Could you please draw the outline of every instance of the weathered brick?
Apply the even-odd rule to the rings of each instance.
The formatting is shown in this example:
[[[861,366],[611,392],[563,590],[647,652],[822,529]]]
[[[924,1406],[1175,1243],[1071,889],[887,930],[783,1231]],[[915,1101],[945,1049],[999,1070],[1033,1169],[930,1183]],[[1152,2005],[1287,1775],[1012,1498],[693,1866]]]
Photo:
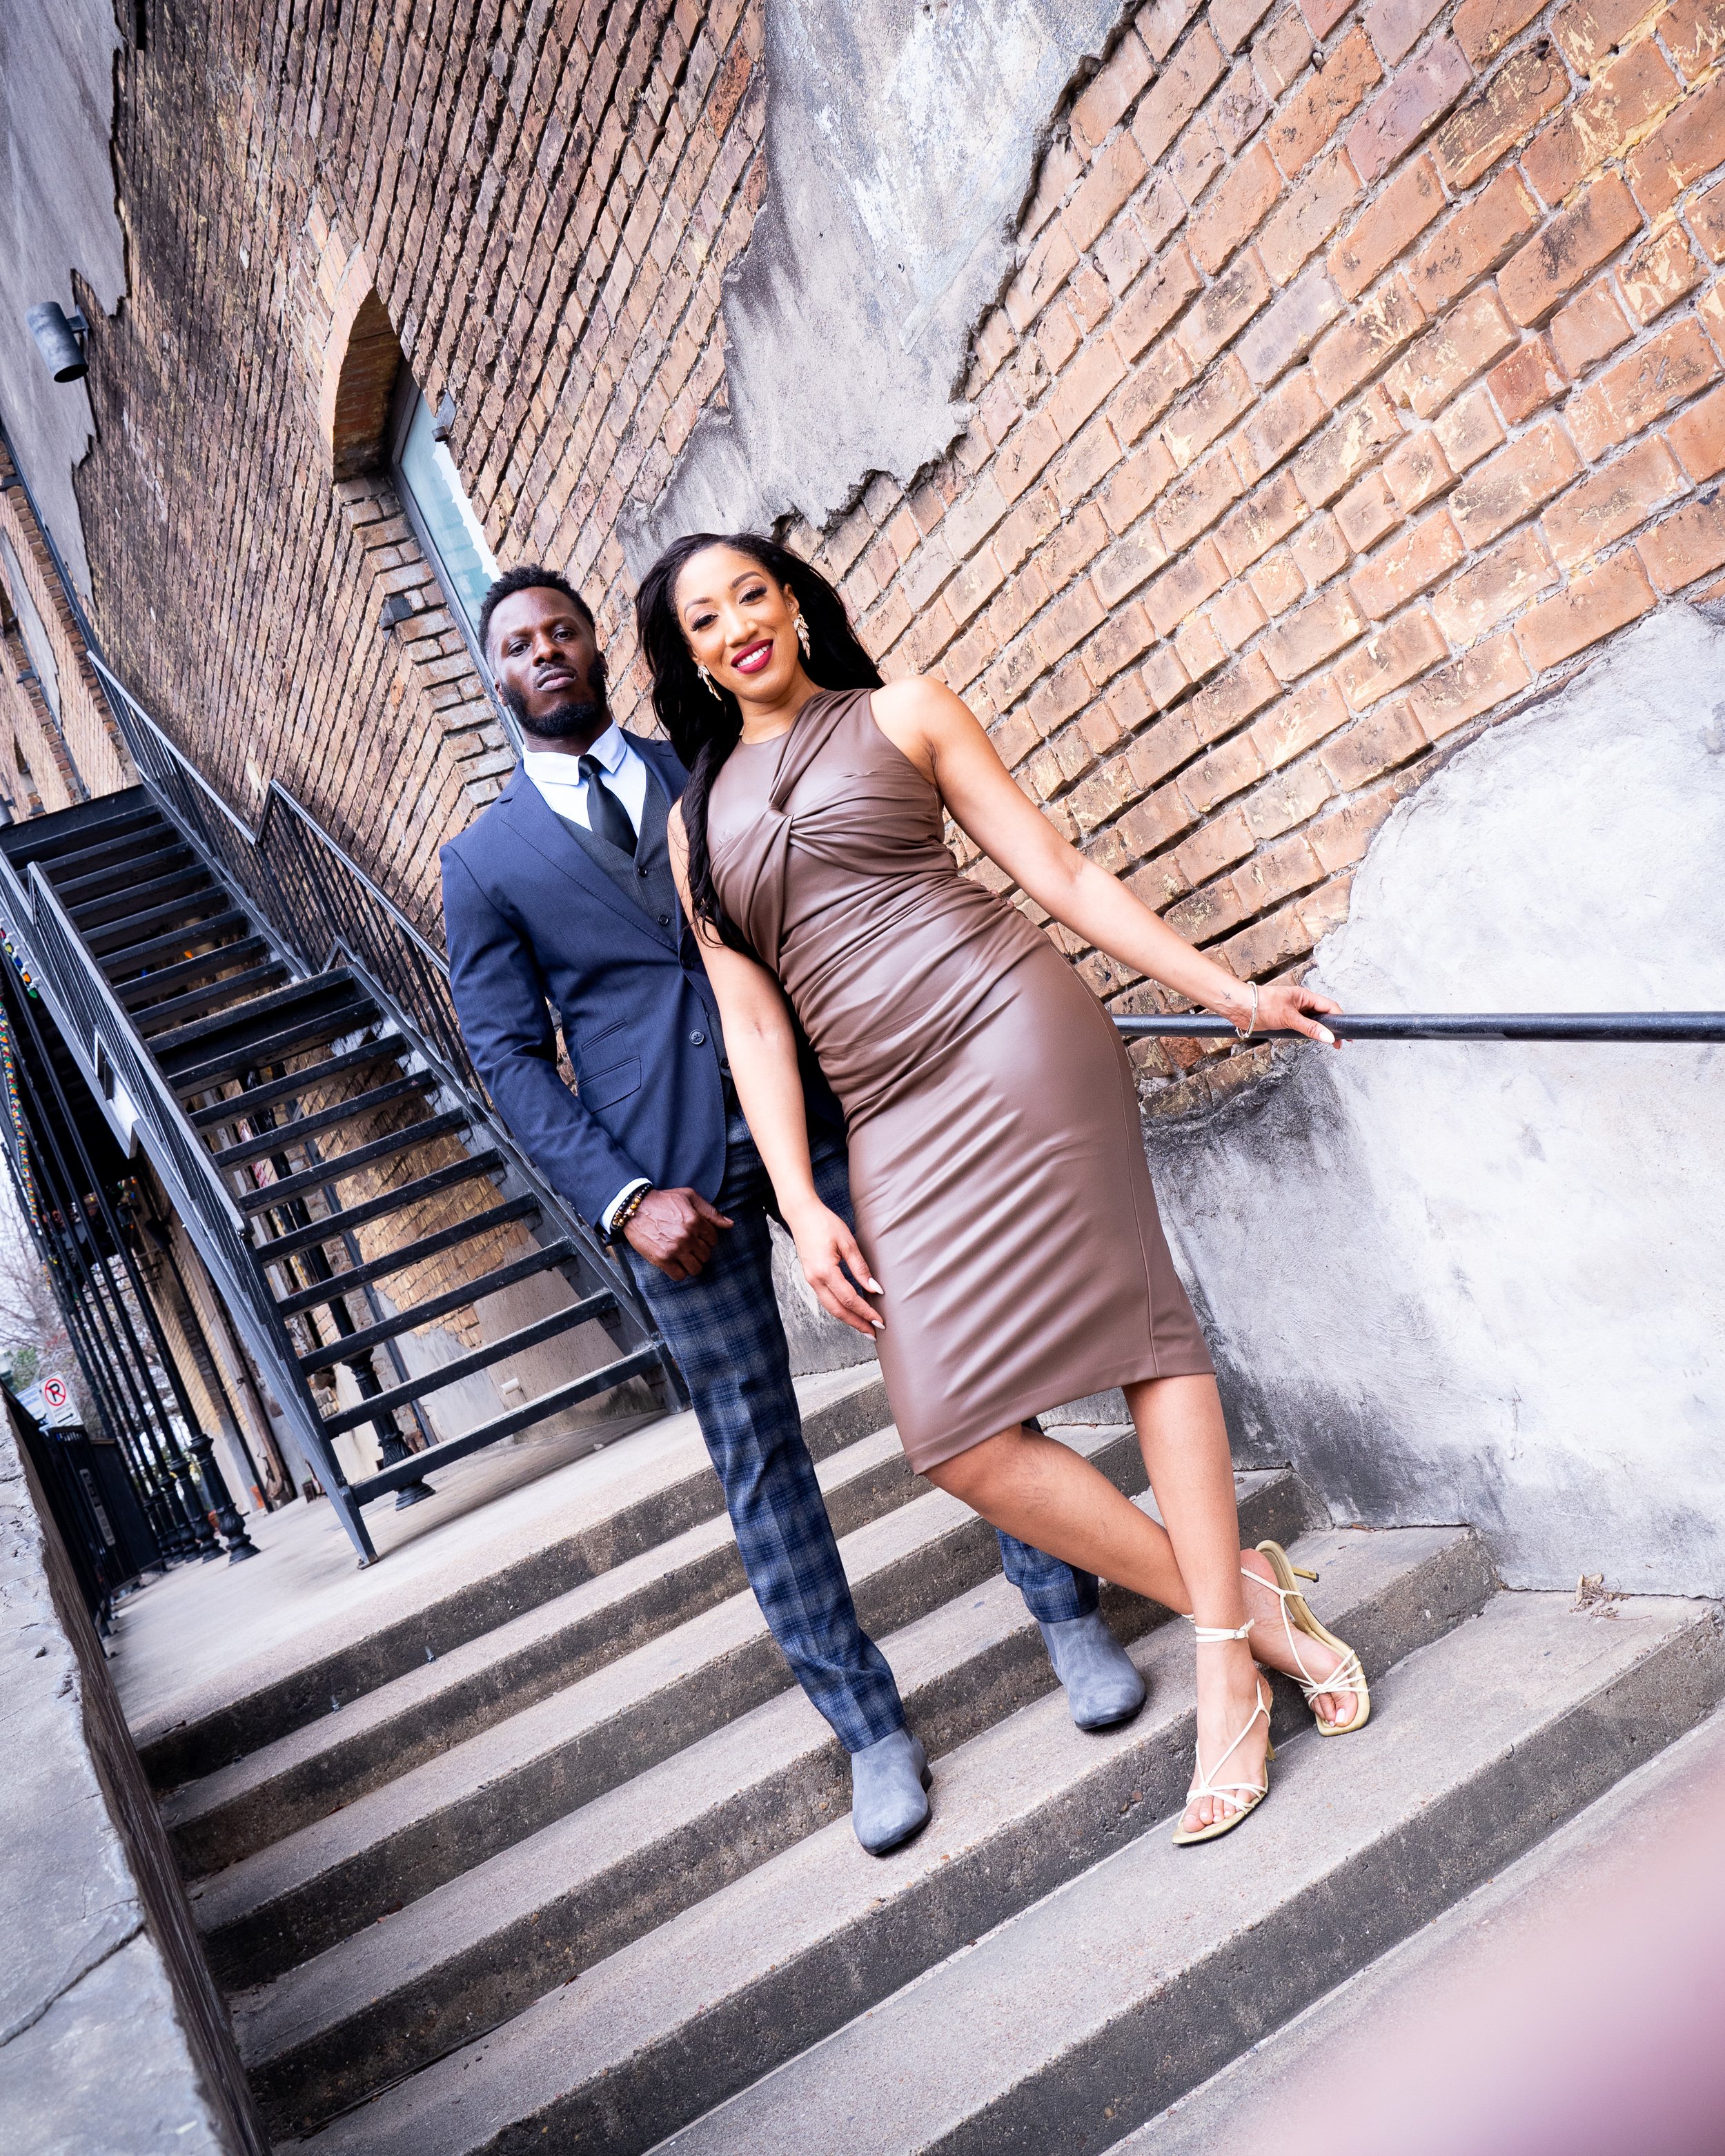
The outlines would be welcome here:
[[[1103,67],[1100,69],[1072,107],[1071,125],[1075,139],[1087,150],[1093,151],[1103,142],[1153,74],[1153,63],[1136,31],[1128,28]]]
[[[1445,196],[1430,156],[1420,156],[1396,175],[1361,214],[1345,239],[1332,249],[1328,259],[1331,274],[1342,294],[1355,299],[1391,262],[1401,256],[1445,207]]]
[[[1334,424],[1294,459],[1293,471],[1304,496],[1315,507],[1321,507],[1333,499],[1380,449],[1399,438],[1401,429],[1392,406],[1380,388],[1373,388],[1348,408]]]
[[[1651,218],[1669,208],[1685,187],[1720,163],[1720,145],[1725,139],[1725,74],[1689,93],[1652,136],[1630,155],[1625,167],[1636,198]]]
[[[1617,271],[1617,285],[1635,319],[1644,325],[1651,323],[1701,282],[1705,273],[1684,231],[1674,224],[1637,248]]]
[[[1472,81],[1471,69],[1453,38],[1441,35],[1417,59],[1405,65],[1356,120],[1345,137],[1348,154],[1363,184],[1370,186],[1381,177],[1457,99]]]
[[[1307,438],[1322,421],[1327,411],[1307,368],[1297,369],[1260,398],[1245,418],[1231,447],[1244,477],[1253,480],[1269,470]]]
[[[1112,331],[1116,343],[1127,358],[1136,358],[1173,320],[1188,298],[1198,289],[1199,278],[1184,247],[1175,247],[1136,286],[1117,313]]]
[[[1232,732],[1276,696],[1280,686],[1261,654],[1253,653],[1236,663],[1191,698],[1186,713],[1196,742],[1205,745]]]
[[[1252,42],[1253,68],[1268,97],[1277,99],[1302,74],[1313,49],[1311,34],[1296,7],[1286,7]]]
[[[1209,13],[1209,24],[1224,49],[1231,53],[1238,51],[1269,8],[1272,0],[1211,0]]]
[[[1445,0],[1373,0],[1363,16],[1364,26],[1381,62],[1387,68],[1393,68],[1410,52],[1441,9]]]
[[[1348,721],[1351,715],[1333,680],[1327,675],[1303,684],[1254,722],[1250,736],[1255,752],[1266,769],[1278,768],[1305,753]]]
[[[1505,437],[1487,392],[1481,386],[1456,398],[1436,419],[1433,429],[1446,461],[1457,475],[1466,471],[1498,445]]]
[[[1124,814],[1118,826],[1122,839],[1133,853],[1143,857],[1158,851],[1197,821],[1197,814],[1176,785],[1168,783]]]
[[[1554,40],[1569,63],[1582,77],[1591,76],[1615,49],[1628,44],[1634,33],[1657,13],[1658,0],[1569,0],[1556,12],[1552,26]]]
[[[1189,885],[1195,886],[1208,880],[1252,852],[1255,842],[1242,811],[1236,806],[1207,823],[1181,844],[1175,855],[1176,866]]]
[[[1227,580],[1227,570],[1214,542],[1206,538],[1157,578],[1147,595],[1148,611],[1159,634],[1168,637],[1192,611],[1214,594]]]
[[[1194,370],[1203,368],[1222,346],[1235,336],[1269,295],[1269,285],[1255,250],[1248,247],[1183,316],[1174,333]]]
[[[1725,388],[1715,389],[1675,420],[1667,431],[1666,439],[1691,480],[1698,484],[1725,469]]]
[[[1503,266],[1496,282],[1510,318],[1524,326],[1543,321],[1593,270],[1640,228],[1640,216],[1627,187],[1615,172],[1608,172],[1568,208],[1554,217]]]
[[[1109,417],[1122,444],[1131,446],[1163,414],[1177,394],[1193,379],[1194,368],[1175,337],[1167,337],[1133,367],[1108,405]]]
[[[1217,41],[1206,26],[1199,25],[1141,101],[1131,131],[1145,158],[1153,165],[1159,161],[1224,71],[1225,61]]]
[[[1091,172],[1061,213],[1061,221],[1077,250],[1088,250],[1137,188],[1147,172],[1142,153],[1131,134],[1122,132],[1097,157]]]
[[[1237,577],[1296,526],[1307,511],[1291,472],[1284,470],[1226,517],[1216,533],[1216,541],[1230,575]]]
[[[1046,408],[1064,441],[1070,441],[1101,404],[1106,394],[1126,375],[1126,362],[1110,338],[1105,335],[1093,340],[1076,354],[1061,372]]]
[[[1435,314],[1502,261],[1539,222],[1538,207],[1517,172],[1512,168],[1496,176],[1475,199],[1453,213],[1420,251],[1408,272],[1412,290],[1429,312]]]
[[[1243,484],[1227,450],[1218,449],[1165,490],[1158,506],[1155,520],[1158,536],[1171,554],[1181,549],[1215,521],[1240,495]]]
[[[1338,150],[1321,159],[1296,186],[1287,190],[1257,236],[1260,257],[1274,283],[1285,284],[1334,230],[1359,197],[1358,182],[1345,151]]]
[[[1244,369],[1234,354],[1227,354],[1207,372],[1193,392],[1173,407],[1163,424],[1161,434],[1177,465],[1183,470],[1250,408],[1253,391]]]
[[[1557,207],[1604,162],[1619,156],[1680,95],[1680,84],[1656,44],[1645,39],[1624,54],[1584,95],[1543,130],[1522,156],[1522,170],[1548,205]]]
[[[1464,540],[1472,549],[1482,547],[1528,516],[1569,483],[1581,466],[1563,428],[1548,419],[1501,450],[1462,483],[1449,498],[1449,509]]]
[[[1525,341],[1490,371],[1486,382],[1505,421],[1514,427],[1557,399],[1568,386],[1564,377],[1557,370],[1544,338],[1537,335]]]
[[[1221,639],[1212,619],[1213,609],[1207,608],[1182,622],[1173,638],[1175,651],[1189,680],[1195,682],[1204,679],[1226,663],[1230,652]],[[1224,603],[1219,596],[1216,604]]]
[[[1639,617],[1655,604],[1655,596],[1635,551],[1627,549],[1591,572],[1572,579],[1566,590],[1534,607],[1517,622],[1514,633],[1523,654],[1536,673],[1574,654]]]
[[[1268,619],[1276,620],[1307,595],[1308,587],[1294,558],[1291,547],[1273,554],[1249,572],[1249,582],[1254,594]]]
[[[1570,398],[1565,415],[1578,449],[1589,462],[1596,461],[1607,449],[1627,439],[1688,398],[1717,376],[1720,362],[1697,321],[1687,316],[1678,319],[1609,368],[1592,384]]]
[[[1342,300],[1323,265],[1312,265],[1252,323],[1239,341],[1238,353],[1254,384],[1261,387],[1281,373],[1308,349],[1318,335],[1342,311]]]
[[[1350,588],[1363,613],[1373,621],[1385,619],[1411,598],[1427,590],[1459,562],[1466,550],[1450,516],[1439,511],[1357,568],[1350,581]]]
[[[1409,706],[1430,740],[1435,742],[1471,719],[1502,705],[1527,685],[1532,676],[1512,634],[1506,633],[1488,639],[1460,658],[1425,676],[1409,693]]]
[[[1307,835],[1315,854],[1328,875],[1362,858],[1373,834],[1394,808],[1402,791],[1393,780],[1347,796],[1332,811],[1312,826]],[[1338,879],[1345,891],[1346,878]]]
[[[1295,832],[1264,848],[1238,870],[1231,880],[1245,913],[1262,913],[1322,880],[1325,872],[1304,836]]]
[[[1662,593],[1676,592],[1725,564],[1725,494],[1716,485],[1672,514],[1638,542],[1637,551],[1655,586]],[[1623,620],[1634,618],[1624,613]]]
[[[1347,792],[1358,788],[1421,752],[1429,743],[1407,698],[1398,700],[1363,719],[1327,743],[1320,753],[1320,760],[1337,786]]]
[[[1445,490],[1455,477],[1445,454],[1440,437],[1435,429],[1426,429],[1403,439],[1386,459],[1384,469],[1385,481],[1404,515],[1410,514]]]
[[[1267,150],[1259,143],[1230,169],[1190,223],[1188,243],[1194,259],[1208,274],[1214,275],[1253,233],[1280,195],[1281,178]]]
[[[1333,514],[1349,548],[1356,554],[1366,552],[1399,521],[1399,511],[1380,470],[1367,474],[1337,502]]]
[[[1248,734],[1241,734],[1209,751],[1186,769],[1175,782],[1176,787],[1194,809],[1203,814],[1262,775],[1264,767]]]
[[[1327,511],[1308,519],[1288,543],[1287,553],[1309,591],[1316,591],[1346,567],[1351,551],[1335,515]]]
[[[1559,581],[1558,573],[1535,529],[1525,528],[1501,542],[1433,595],[1430,606],[1440,627],[1452,645],[1466,646]]]
[[[1152,439],[1128,454],[1111,475],[1098,499],[1110,527],[1118,534],[1135,525],[1176,470],[1171,456],[1160,439]]]
[[[1725,21],[1716,0],[1678,0],[1657,19],[1656,32],[1687,80],[1693,81],[1713,65],[1725,49]]]
[[[1334,788],[1318,758],[1294,764],[1259,785],[1245,799],[1242,809],[1253,836],[1261,843],[1275,839],[1285,832],[1306,823],[1334,795]]]
[[[1637,444],[1599,471],[1585,475],[1568,492],[1548,507],[1540,523],[1553,560],[1569,571],[1631,531],[1686,490],[1682,476],[1665,444],[1654,437]]]
[[[1432,418],[1465,386],[1517,341],[1494,291],[1489,287],[1480,289],[1443,316],[1396,367],[1389,383],[1389,393],[1423,418]]]
[[[1266,131],[1269,146],[1282,172],[1290,178],[1303,170],[1383,75],[1364,29],[1356,26],[1305,86],[1291,95],[1274,114]]]
[[[1160,64],[1165,59],[1196,12],[1200,0],[1150,0],[1150,4],[1140,7],[1134,26],[1153,60]]]
[[[1279,681],[1291,682],[1337,652],[1363,633],[1365,624],[1350,594],[1340,588],[1322,595],[1268,633],[1260,649]]]
[[[1627,341],[1633,332],[1614,294],[1609,280],[1602,278],[1560,309],[1552,319],[1548,330],[1557,360],[1572,380],[1579,377],[1599,359]]]
[[[1473,68],[1478,71],[1541,12],[1542,0],[1462,0],[1452,20],[1452,32]]]
[[[1364,301],[1358,305],[1350,320],[1337,324],[1320,340],[1312,354],[1312,372],[1320,393],[1332,407],[1380,371],[1421,328],[1426,318],[1400,274],[1393,274]]]
[[[1515,55],[1457,110],[1436,136],[1433,153],[1447,186],[1458,191],[1471,187],[1496,162],[1530,133],[1545,115],[1564,100],[1569,88],[1569,78],[1557,54],[1538,42]]]

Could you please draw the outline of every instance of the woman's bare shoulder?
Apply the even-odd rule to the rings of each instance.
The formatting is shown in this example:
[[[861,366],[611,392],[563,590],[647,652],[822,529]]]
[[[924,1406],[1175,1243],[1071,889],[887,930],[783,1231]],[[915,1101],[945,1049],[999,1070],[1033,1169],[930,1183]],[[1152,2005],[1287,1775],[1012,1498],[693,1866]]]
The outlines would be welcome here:
[[[944,684],[932,677],[908,675],[889,682],[872,692],[871,703],[877,719],[886,722],[899,721],[927,726],[967,710],[961,701]]]

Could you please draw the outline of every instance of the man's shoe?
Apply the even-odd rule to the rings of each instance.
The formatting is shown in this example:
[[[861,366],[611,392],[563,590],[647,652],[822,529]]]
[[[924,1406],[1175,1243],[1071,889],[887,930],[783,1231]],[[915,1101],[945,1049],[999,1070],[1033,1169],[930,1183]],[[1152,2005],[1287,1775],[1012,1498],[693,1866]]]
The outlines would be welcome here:
[[[1081,1729],[1096,1730],[1117,1724],[1136,1715],[1146,1698],[1146,1686],[1140,1674],[1111,1633],[1099,1610],[1070,1620],[1039,1625],[1052,1666],[1066,1691],[1074,1722]]]
[[[853,1781],[852,1823],[859,1842],[870,1854],[881,1856],[906,1841],[922,1828],[931,1815],[926,1792],[930,1779],[925,1748],[903,1727],[851,1755]]]

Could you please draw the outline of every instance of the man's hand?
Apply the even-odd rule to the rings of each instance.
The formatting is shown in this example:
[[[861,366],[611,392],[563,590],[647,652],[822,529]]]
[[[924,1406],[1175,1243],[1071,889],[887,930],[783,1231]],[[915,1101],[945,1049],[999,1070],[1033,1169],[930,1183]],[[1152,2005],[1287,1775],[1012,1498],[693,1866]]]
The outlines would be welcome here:
[[[649,1190],[624,1228],[624,1236],[634,1250],[675,1282],[696,1278],[711,1255],[719,1230],[733,1224],[691,1188]]]

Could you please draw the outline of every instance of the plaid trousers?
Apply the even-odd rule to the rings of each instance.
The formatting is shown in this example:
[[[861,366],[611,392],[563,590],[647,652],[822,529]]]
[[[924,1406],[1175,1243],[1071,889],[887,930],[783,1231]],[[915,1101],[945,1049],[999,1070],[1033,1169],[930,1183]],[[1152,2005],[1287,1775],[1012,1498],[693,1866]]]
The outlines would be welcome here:
[[[768,1215],[778,1215],[772,1186],[742,1116],[728,1119],[726,1168],[716,1208],[732,1219],[700,1275],[675,1283],[624,1244],[634,1276],[681,1370],[724,1494],[747,1574],[768,1626],[803,1690],[850,1752],[860,1750],[903,1726],[905,1717],[896,1682],[882,1654],[860,1628],[813,1463],[805,1443],[773,1282]],[[1098,1605],[1096,1580],[1004,1534],[999,1535],[1004,1568],[1035,1617],[1050,1623],[1089,1613]],[[852,1216],[844,1147],[836,1142],[814,1147],[814,1175],[822,1201],[849,1220]]]

